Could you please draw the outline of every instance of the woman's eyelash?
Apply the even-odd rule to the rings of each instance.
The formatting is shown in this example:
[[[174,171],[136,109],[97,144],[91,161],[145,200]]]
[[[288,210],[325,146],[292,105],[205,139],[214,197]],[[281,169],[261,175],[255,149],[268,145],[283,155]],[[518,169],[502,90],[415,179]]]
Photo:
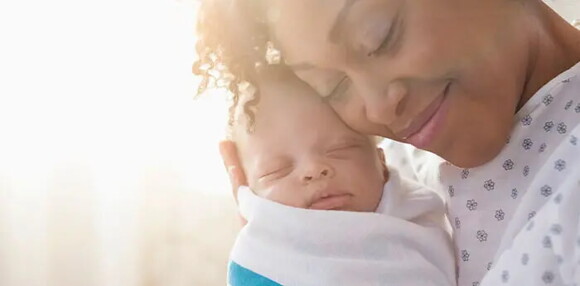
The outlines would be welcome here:
[[[398,31],[398,27],[400,23],[400,14],[399,12],[393,22],[393,23],[389,29],[387,34],[386,36],[379,46],[373,51],[369,53],[368,54],[369,57],[375,56],[386,50],[390,47]]]

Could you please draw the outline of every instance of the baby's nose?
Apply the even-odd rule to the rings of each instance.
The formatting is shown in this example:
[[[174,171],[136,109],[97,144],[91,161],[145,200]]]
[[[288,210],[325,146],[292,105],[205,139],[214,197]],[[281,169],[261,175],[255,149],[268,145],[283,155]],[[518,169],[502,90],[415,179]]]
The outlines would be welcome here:
[[[329,171],[327,169],[323,169],[325,170],[322,170],[318,176],[312,176],[310,175],[304,176],[304,180],[306,181],[310,181],[314,179],[327,176]]]
[[[317,180],[330,177],[333,175],[333,170],[331,166],[324,164],[319,164],[316,166],[312,166],[311,169],[306,172],[302,178],[302,181],[306,183]]]

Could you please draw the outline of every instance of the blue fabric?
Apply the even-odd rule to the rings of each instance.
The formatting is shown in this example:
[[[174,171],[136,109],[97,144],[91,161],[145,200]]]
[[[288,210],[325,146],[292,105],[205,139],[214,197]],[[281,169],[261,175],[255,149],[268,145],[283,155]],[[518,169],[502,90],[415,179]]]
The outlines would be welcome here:
[[[228,279],[229,285],[234,286],[281,286],[281,285],[261,275],[241,266],[233,261],[230,261],[228,269]]]

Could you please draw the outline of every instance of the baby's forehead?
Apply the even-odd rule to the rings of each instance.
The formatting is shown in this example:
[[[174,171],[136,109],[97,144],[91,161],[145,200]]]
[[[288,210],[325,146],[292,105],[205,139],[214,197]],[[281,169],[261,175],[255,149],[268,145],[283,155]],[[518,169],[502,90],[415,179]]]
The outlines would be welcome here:
[[[257,123],[271,120],[282,115],[293,116],[289,111],[313,107],[321,102],[314,91],[299,79],[291,72],[286,71],[276,68],[270,68],[262,72],[253,85],[249,85],[243,92],[239,94],[235,102],[232,110],[233,124],[232,128],[251,130],[255,128]]]
[[[315,100],[320,102],[320,98],[314,89],[295,75],[290,69],[272,68],[262,71],[260,74],[257,81],[257,88],[261,95],[261,96],[274,98],[283,97],[287,95],[292,95],[293,97],[287,99],[289,100],[298,97],[303,100]]]
[[[248,89],[246,93],[241,96],[237,107],[239,116],[246,117],[248,112],[253,112],[256,116],[256,122],[259,115],[268,116],[268,113],[275,113],[279,111],[286,111],[294,109],[316,109],[323,103],[322,100],[313,89],[294,75],[291,71],[272,68],[261,72],[254,86]]]

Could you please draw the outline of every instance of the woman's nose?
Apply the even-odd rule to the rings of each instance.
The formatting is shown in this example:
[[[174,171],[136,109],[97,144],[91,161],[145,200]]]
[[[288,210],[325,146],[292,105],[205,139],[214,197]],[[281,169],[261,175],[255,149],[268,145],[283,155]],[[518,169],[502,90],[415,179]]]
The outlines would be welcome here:
[[[301,179],[303,183],[307,183],[319,180],[324,179],[330,178],[334,176],[334,169],[330,165],[323,163],[314,163],[306,169]]]
[[[405,108],[404,104],[408,95],[408,89],[404,82],[400,81],[393,81],[384,89],[377,88],[372,90],[368,89],[359,95],[362,97],[366,116],[369,121],[374,123],[388,126],[393,124],[402,114]]]

